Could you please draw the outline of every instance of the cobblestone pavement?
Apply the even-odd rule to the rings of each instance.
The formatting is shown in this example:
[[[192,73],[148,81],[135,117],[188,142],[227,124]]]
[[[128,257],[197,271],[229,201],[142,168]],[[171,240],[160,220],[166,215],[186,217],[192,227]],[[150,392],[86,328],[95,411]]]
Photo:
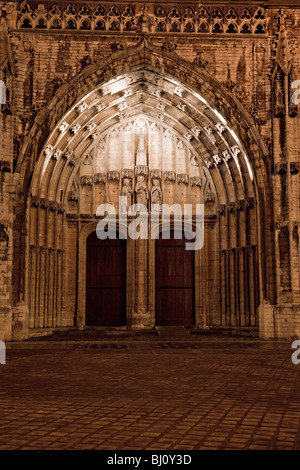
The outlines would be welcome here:
[[[0,365],[0,449],[69,449],[148,450],[233,449],[300,449],[300,367],[291,363],[291,343],[269,342],[220,336],[191,335],[186,340],[172,341],[156,337],[107,339],[90,341],[34,341],[7,344],[7,365]]]

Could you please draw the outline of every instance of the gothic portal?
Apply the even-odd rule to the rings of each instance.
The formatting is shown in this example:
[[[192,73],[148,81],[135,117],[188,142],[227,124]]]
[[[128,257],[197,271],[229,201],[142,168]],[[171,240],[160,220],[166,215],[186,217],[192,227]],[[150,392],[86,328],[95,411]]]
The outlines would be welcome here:
[[[270,0],[264,9],[256,0],[250,6],[238,1],[206,1],[200,4],[101,2],[27,0],[22,2],[0,2],[0,79],[5,85],[5,96],[0,115],[0,340],[21,339],[66,327],[87,327],[147,329],[165,325],[179,325],[191,328],[226,330],[272,338],[289,338],[300,334],[299,187],[299,124],[297,92],[300,50],[300,10],[290,1]],[[157,237],[141,238],[124,237],[133,216],[121,217],[120,196],[127,196],[126,210],[135,203],[177,206],[183,210],[185,204],[204,204],[204,246],[201,250],[186,251],[186,233],[178,240],[175,216],[171,216],[170,238],[164,239],[161,218],[157,223]],[[105,217],[97,208],[110,203],[116,215],[118,239],[100,240],[96,234],[97,225]],[[189,230],[193,231],[196,218],[193,212]]]

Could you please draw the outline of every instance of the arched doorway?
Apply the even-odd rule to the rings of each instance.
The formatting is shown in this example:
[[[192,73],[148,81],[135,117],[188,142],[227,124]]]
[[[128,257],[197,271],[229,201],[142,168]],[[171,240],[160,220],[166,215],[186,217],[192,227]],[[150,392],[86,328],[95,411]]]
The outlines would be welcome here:
[[[86,326],[121,326],[126,324],[126,240],[120,239],[112,239],[100,240],[97,236],[95,231],[89,235],[87,242],[86,273]]]
[[[186,326],[190,326],[194,324],[195,312],[194,251],[190,250],[186,250],[186,238],[182,235],[182,239],[175,239],[175,232],[171,231],[169,239],[163,239],[161,235],[156,239],[155,244],[155,310],[156,314],[155,319],[156,326],[174,326],[179,325]]]
[[[29,218],[30,222],[29,243],[29,299],[30,321],[33,326],[46,327],[52,322],[57,326],[76,325],[101,325],[125,324],[125,311],[127,311],[127,327],[148,328],[159,323],[159,315],[155,318],[155,309],[161,290],[176,288],[189,289],[191,285],[155,286],[155,243],[128,240],[128,268],[127,305],[122,318],[90,319],[84,304],[84,291],[101,287],[111,299],[110,285],[87,285],[85,276],[79,272],[85,249],[77,240],[85,226],[98,221],[97,210],[100,204],[113,204],[118,215],[119,196],[126,190],[135,203],[137,179],[142,179],[149,196],[148,203],[150,207],[153,187],[160,187],[164,205],[205,203],[205,241],[201,256],[181,248],[186,257],[195,257],[195,278],[196,288],[195,315],[167,318],[160,320],[177,324],[194,324],[200,327],[242,327],[257,328],[257,311],[259,303],[259,285],[264,288],[269,271],[265,267],[264,252],[260,244],[268,243],[266,237],[260,238],[260,216],[267,213],[262,194],[263,177],[256,169],[262,155],[253,136],[252,145],[245,146],[239,135],[240,123],[246,119],[241,108],[237,114],[227,112],[231,105],[223,100],[219,88],[200,88],[208,81],[196,72],[180,75],[166,62],[166,72],[160,74],[156,67],[146,67],[144,62],[129,71],[126,63],[118,76],[109,78],[74,103],[75,114],[65,114],[57,118],[55,129],[44,144],[32,178]],[[53,277],[50,267],[54,264],[57,269],[54,285],[61,286],[65,291],[60,311],[55,306],[60,298],[58,288],[54,303],[48,294]],[[35,281],[46,264],[50,274],[41,288]],[[140,101],[141,85],[147,83],[147,102]],[[173,312],[173,298],[171,294],[167,311]],[[146,48],[144,56],[151,58],[154,53]],[[188,109],[198,110],[197,115],[188,113]],[[175,66],[186,72],[185,64]],[[53,260],[53,250],[57,250],[57,260]],[[43,305],[44,299],[49,299],[49,307]],[[242,313],[251,307],[251,315]],[[125,282],[117,287],[125,290]],[[96,72],[91,67],[91,77]],[[122,103],[118,102],[122,91]],[[62,262],[65,270],[59,269]],[[128,112],[122,112],[127,106]]]

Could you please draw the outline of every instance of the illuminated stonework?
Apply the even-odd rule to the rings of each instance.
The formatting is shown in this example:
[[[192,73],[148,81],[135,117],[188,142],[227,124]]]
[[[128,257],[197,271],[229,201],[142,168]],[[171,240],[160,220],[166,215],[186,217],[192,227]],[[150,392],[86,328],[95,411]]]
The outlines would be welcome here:
[[[299,73],[300,9],[280,4],[282,0],[271,0],[263,7],[258,0],[247,6],[244,2],[214,1],[195,4],[100,2],[28,0],[24,2],[0,2],[0,80],[5,83],[5,104],[1,104],[0,123],[0,340],[23,339],[39,330],[100,324],[150,329],[165,319],[156,312],[168,310],[159,300],[155,263],[177,243],[171,244],[166,251],[153,240],[127,240],[123,275],[124,301],[120,322],[101,317],[103,308],[96,319],[87,313],[89,267],[94,260],[87,256],[87,248],[102,217],[96,210],[102,204],[112,204],[116,213],[119,234],[129,226],[132,216],[122,220],[118,196],[127,195],[127,204],[137,202],[182,207],[186,204],[205,204],[205,240],[203,249],[193,255],[193,278],[189,317],[180,319],[182,325],[204,329],[217,328],[269,338],[287,338],[300,335],[299,190],[299,118],[297,105],[291,99]],[[108,269],[119,264],[112,256]],[[113,309],[113,301],[101,302]]]

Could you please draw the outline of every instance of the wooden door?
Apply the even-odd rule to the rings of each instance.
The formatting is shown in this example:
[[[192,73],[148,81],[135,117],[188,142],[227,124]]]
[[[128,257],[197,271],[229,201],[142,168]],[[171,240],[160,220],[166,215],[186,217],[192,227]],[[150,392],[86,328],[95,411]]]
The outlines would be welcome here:
[[[194,252],[185,249],[185,244],[187,241],[183,235],[181,240],[174,239],[174,233],[171,232],[169,240],[164,240],[160,238],[156,240],[155,257],[155,270],[156,284],[155,295],[156,317],[156,325],[160,326],[173,325],[178,325],[189,326],[194,324],[194,299],[195,295],[194,282]]]
[[[91,326],[120,326],[126,324],[126,240],[112,239],[100,240],[97,236],[95,231],[87,238],[87,255],[86,278],[86,325]]]

